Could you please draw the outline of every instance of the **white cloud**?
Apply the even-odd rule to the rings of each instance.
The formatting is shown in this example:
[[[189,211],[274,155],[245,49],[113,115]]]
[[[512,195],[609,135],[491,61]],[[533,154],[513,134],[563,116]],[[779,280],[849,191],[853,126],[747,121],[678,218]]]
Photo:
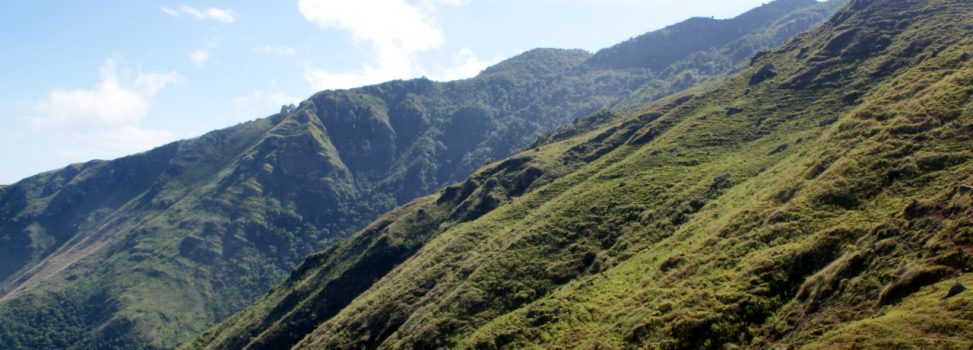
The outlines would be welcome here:
[[[270,55],[286,57],[296,55],[296,50],[290,47],[286,46],[264,46],[255,48],[256,51],[262,53]]]
[[[364,64],[358,71],[344,72],[334,72],[318,68],[312,65],[306,65],[304,77],[314,89],[348,88],[391,80],[415,76],[420,70],[415,62],[415,54],[441,47],[445,40],[442,31],[436,24],[435,9],[441,5],[459,5],[469,2],[464,0],[426,0],[415,6],[403,0],[365,0],[353,1],[331,0],[299,0],[298,9],[305,18],[323,29],[336,29],[349,33],[355,42],[368,45],[374,56],[375,64]]]
[[[116,156],[142,150],[176,139],[176,134],[165,130],[142,127],[142,123],[150,108],[157,93],[168,86],[181,83],[184,79],[177,72],[144,72],[140,69],[122,69],[114,59],[107,59],[100,68],[100,81],[90,88],[51,90],[45,97],[30,103],[33,116],[29,119],[35,129],[59,134],[72,141],[70,147],[60,152],[65,155],[77,153],[93,157],[108,155]]]
[[[190,53],[189,58],[192,63],[198,67],[200,67],[211,58],[213,49],[216,45],[216,37],[207,41],[204,47],[197,49]]]
[[[444,4],[457,6],[458,5],[466,5],[470,4],[473,0],[434,0],[433,2]]]
[[[132,77],[132,85],[144,96],[151,98],[160,90],[171,84],[181,84],[185,79],[175,71],[171,71],[163,73],[151,72],[143,72],[139,70],[134,73],[134,77]],[[133,72],[126,72],[125,76],[132,76]]]
[[[175,17],[179,17],[180,15],[179,11],[175,10],[171,8],[166,7],[162,7],[161,9],[162,11],[170,16]]]
[[[174,71],[162,73],[135,71],[119,71],[115,60],[109,59],[100,68],[100,81],[94,87],[87,89],[57,89],[50,91],[46,97],[33,103],[34,117],[30,120],[35,126],[89,124],[110,125],[139,123],[148,111],[150,103],[157,92],[168,85],[181,82],[183,77]]]
[[[473,0],[412,0],[417,2],[417,6],[424,12],[429,13],[436,13],[438,8],[444,5],[451,6],[463,6],[471,4]]]
[[[352,88],[397,79],[405,78],[411,76],[410,70],[391,69],[387,67],[375,67],[369,64],[365,64],[359,71],[339,72],[333,72],[315,67],[311,65],[305,65],[304,78],[314,90],[337,89],[341,89]]]
[[[281,91],[277,90],[270,92],[266,92],[259,90],[255,90],[245,96],[241,96],[234,99],[234,117],[241,121],[250,120],[267,116],[278,112],[282,106],[299,102],[300,98],[288,95]]]
[[[196,65],[200,67],[204,63],[210,58],[210,52],[204,49],[198,49],[194,51],[189,55],[190,60]]]
[[[203,8],[201,9],[186,5],[182,5],[177,9],[166,7],[162,7],[161,10],[165,13],[173,17],[180,17],[183,15],[187,15],[200,20],[214,20],[223,23],[232,23],[236,20],[237,16],[233,11],[226,9],[212,8]]]
[[[350,32],[356,40],[366,41],[376,46],[378,50],[395,50],[414,51],[425,50],[437,47],[443,43],[443,35],[419,9],[402,0],[368,0],[352,1],[330,0],[299,0],[298,9],[304,17],[324,29],[337,29]]]
[[[499,57],[491,60],[482,60],[475,56],[472,50],[468,48],[463,48],[454,58],[452,66],[441,71],[429,75],[429,79],[440,81],[449,81],[474,77],[488,67],[500,61]]]

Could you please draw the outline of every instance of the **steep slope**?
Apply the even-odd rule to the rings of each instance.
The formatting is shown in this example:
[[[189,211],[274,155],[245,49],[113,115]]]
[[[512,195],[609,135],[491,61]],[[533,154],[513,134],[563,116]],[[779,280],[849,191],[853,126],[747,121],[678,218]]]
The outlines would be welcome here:
[[[579,132],[563,131],[536,148],[484,168],[467,181],[399,209],[327,251],[312,257],[267,296],[186,346],[191,349],[368,348],[791,348],[967,348],[973,344],[973,296],[967,291],[945,299],[954,279],[968,285],[973,281],[973,101],[973,4],[959,0],[854,0],[826,24],[757,59],[750,68],[729,80],[700,87],[630,112],[601,114],[578,122]]]
[[[465,178],[486,161],[508,157],[542,134],[579,117],[617,104],[634,90],[655,80],[657,67],[589,63],[595,56],[580,50],[537,49],[507,60],[468,80],[440,83],[422,79],[393,82],[350,90],[322,92],[278,114],[118,160],[90,162],[35,176],[0,190],[0,348],[162,348],[175,346],[253,301],[279,281],[308,254],[327,247],[370,222],[383,212]],[[803,29],[824,18],[831,4],[788,0],[770,4],[747,14],[733,37],[742,40],[778,31],[788,17],[810,12],[818,16],[793,28]],[[722,48],[706,41],[667,57],[684,66],[706,65],[693,54]],[[496,204],[491,198],[454,205],[465,213],[449,220],[469,221]],[[760,41],[727,61],[737,68],[756,52],[774,45],[774,40]],[[670,89],[646,98],[653,100],[676,90]],[[727,73],[730,69],[713,72],[712,77]],[[709,35],[704,27],[697,35]]]

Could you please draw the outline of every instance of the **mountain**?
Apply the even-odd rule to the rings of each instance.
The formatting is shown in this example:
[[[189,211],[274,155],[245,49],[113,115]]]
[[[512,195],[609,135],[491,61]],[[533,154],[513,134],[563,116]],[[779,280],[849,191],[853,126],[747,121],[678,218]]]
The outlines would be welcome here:
[[[634,93],[615,105],[620,108],[630,108],[637,107],[699,84],[736,72],[746,67],[754,57],[815,26],[834,13],[848,1],[842,0],[813,4],[805,0],[776,1],[732,19],[718,20],[707,18],[696,18],[655,32],[651,32],[601,51],[588,62],[596,66],[612,63],[627,67],[633,62],[647,62],[641,67],[647,67],[653,71],[653,78],[649,80]],[[705,49],[699,49],[681,57],[666,57],[662,60],[651,57],[660,52],[686,52],[685,44],[694,42],[707,42]],[[774,18],[769,24],[767,18]]]
[[[973,345],[973,294],[960,287],[973,285],[973,65],[973,3],[963,0],[853,0],[823,25],[759,57],[743,72],[634,109],[596,114],[550,136],[531,149],[483,167],[465,181],[387,213],[356,234],[307,260],[266,296],[184,347],[188,349],[410,349],[633,348],[682,349],[788,348],[963,349]]]
[[[679,65],[691,68],[702,82],[746,67],[750,57],[825,19],[835,5],[811,0],[779,0],[730,20],[692,19],[720,25],[689,27],[675,35],[658,35],[619,46],[638,52],[638,58],[617,59],[610,48],[594,54],[578,50],[536,49],[490,67],[473,79],[439,83],[424,79],[397,81],[350,90],[324,91],[295,106],[286,106],[277,114],[113,161],[92,161],[41,174],[0,189],[0,349],[168,348],[184,342],[264,295],[308,255],[331,246],[390,210],[466,178],[484,163],[510,156],[546,133],[596,111],[618,106],[625,99],[654,100],[694,83],[664,69]],[[454,220],[469,221],[500,203],[489,196],[470,202],[458,201]],[[519,196],[533,182],[518,178],[507,196]],[[551,169],[523,169],[525,178],[550,176]],[[392,254],[388,261],[402,261],[409,251]],[[675,52],[662,42],[674,40],[681,44]],[[652,61],[651,65],[630,65],[640,60]],[[579,120],[578,125],[591,124],[591,118]],[[717,35],[721,41],[700,40]],[[738,40],[753,45],[739,48]]]

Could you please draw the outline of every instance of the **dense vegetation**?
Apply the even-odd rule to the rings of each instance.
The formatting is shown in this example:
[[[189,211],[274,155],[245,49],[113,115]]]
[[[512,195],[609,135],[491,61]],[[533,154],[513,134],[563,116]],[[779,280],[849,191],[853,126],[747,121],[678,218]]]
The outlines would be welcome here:
[[[371,348],[470,348],[695,349],[784,348],[967,349],[973,345],[973,293],[947,293],[956,284],[973,284],[973,150],[973,3],[963,0],[853,0],[827,23],[754,60],[744,72],[630,111],[598,113],[554,134],[533,148],[481,169],[467,181],[393,211],[346,240],[310,258],[265,297],[186,346],[190,349]]]
[[[320,92],[297,106],[285,108],[278,114],[113,161],[95,161],[41,174],[0,189],[0,348],[168,348],[187,340],[265,294],[309,254],[330,246],[391,209],[465,178],[487,161],[509,157],[547,132],[596,111],[634,101],[652,101],[699,82],[745,68],[749,58],[824,20],[836,5],[808,0],[780,0],[730,20],[695,19],[594,54],[576,50],[537,49],[507,60],[468,80],[440,83],[422,79],[393,82],[350,90]],[[499,203],[495,191],[508,191],[504,196],[520,196],[534,181],[557,173],[548,167],[509,170],[525,172],[513,183],[479,190],[484,195],[465,201],[470,185],[459,192],[448,219],[440,219],[439,209],[428,208],[429,225],[448,227],[450,223],[472,220]],[[382,251],[361,261],[387,268],[413,254],[414,250]],[[343,280],[349,288],[337,291],[349,299],[372,283],[367,280]],[[331,263],[349,267],[356,259]],[[413,238],[414,249],[427,239]],[[627,53],[621,57],[612,53],[621,48]],[[369,271],[378,279],[384,271]],[[717,41],[695,40],[719,36]]]

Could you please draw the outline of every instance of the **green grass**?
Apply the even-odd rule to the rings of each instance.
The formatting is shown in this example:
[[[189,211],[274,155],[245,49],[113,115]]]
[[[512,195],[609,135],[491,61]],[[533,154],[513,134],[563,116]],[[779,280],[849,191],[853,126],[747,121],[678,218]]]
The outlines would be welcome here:
[[[967,349],[973,345],[973,339],[969,338],[973,330],[973,293],[965,292],[946,300],[942,299],[954,283],[954,279],[949,279],[924,288],[905,299],[896,307],[877,317],[849,322],[826,332],[804,348],[811,349],[858,348],[908,349],[922,348],[953,349]],[[968,286],[973,284],[970,274],[959,275],[955,280]]]

